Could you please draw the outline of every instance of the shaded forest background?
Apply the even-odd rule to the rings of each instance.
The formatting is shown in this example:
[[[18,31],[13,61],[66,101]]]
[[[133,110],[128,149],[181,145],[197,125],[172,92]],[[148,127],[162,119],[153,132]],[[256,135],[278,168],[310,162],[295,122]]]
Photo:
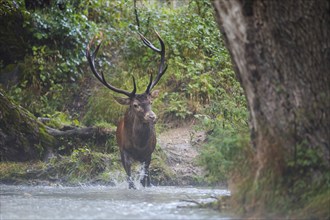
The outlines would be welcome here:
[[[132,1],[117,0],[113,1],[38,1],[8,1],[1,5],[1,69],[0,82],[2,92],[10,100],[23,107],[49,127],[62,130],[68,127],[96,127],[105,134],[110,134],[126,109],[114,102],[112,92],[101,86],[91,73],[85,57],[85,48],[91,37],[103,35],[103,44],[96,63],[116,87],[131,90],[130,76],[134,75],[137,80],[138,92],[142,91],[148,83],[150,73],[157,71],[158,59],[151,51],[146,49],[138,36],[135,10],[137,8],[141,32],[153,42],[157,41],[154,30],[159,32],[166,44],[168,70],[158,86],[161,91],[160,96],[153,105],[160,119],[156,129],[160,131],[185,123],[194,124],[196,129],[206,130],[209,134],[209,142],[201,154],[199,162],[207,168],[207,180],[213,183],[227,180],[228,170],[240,147],[238,143],[241,139],[248,140],[247,131],[247,113],[244,95],[232,69],[229,55],[223,44],[220,34],[214,19],[214,11],[209,1],[187,1],[182,4],[172,4],[155,1],[138,1],[135,9]],[[109,135],[109,139],[104,138],[101,144],[94,141],[83,143],[73,140],[58,141],[57,148],[51,151],[65,155],[93,152],[116,154],[117,150],[113,135]],[[40,151],[34,155],[39,159],[49,154],[49,149],[38,142]],[[22,161],[24,157],[7,157],[2,150],[2,160]],[[223,151],[219,151],[219,141],[224,143]],[[25,160],[32,159],[26,156]],[[216,162],[225,160],[225,163]]]

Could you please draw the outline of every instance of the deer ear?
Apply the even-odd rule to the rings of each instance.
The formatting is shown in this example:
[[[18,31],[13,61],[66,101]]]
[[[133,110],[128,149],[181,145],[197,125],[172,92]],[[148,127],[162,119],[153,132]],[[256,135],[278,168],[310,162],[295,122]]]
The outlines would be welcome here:
[[[151,99],[152,97],[153,99],[158,97],[159,93],[159,90],[156,90],[152,91],[150,95],[151,95]]]
[[[122,105],[129,105],[130,103],[130,99],[129,98],[115,97],[114,98],[117,102],[118,103]]]

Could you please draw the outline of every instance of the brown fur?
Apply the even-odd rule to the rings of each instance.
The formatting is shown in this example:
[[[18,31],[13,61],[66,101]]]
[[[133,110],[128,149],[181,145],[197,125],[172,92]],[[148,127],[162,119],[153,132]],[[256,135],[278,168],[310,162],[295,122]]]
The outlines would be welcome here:
[[[157,116],[151,111],[151,102],[154,95],[159,91],[155,91],[150,94],[135,95],[135,97],[122,100],[115,99],[122,104],[129,104],[129,107],[126,112],[124,118],[121,119],[117,127],[116,136],[118,145],[119,145],[121,156],[121,160],[128,177],[129,188],[135,188],[134,184],[131,178],[131,165],[133,161],[137,161],[143,164],[144,166],[145,175],[141,181],[142,186],[150,186],[149,165],[150,165],[151,157],[156,145],[156,135],[154,125]]]

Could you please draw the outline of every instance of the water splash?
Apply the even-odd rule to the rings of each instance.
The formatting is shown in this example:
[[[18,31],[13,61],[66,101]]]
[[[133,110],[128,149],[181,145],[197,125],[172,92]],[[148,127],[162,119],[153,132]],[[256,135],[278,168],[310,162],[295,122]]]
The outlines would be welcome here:
[[[112,183],[114,183],[114,187],[122,189],[127,188],[128,188],[127,177],[125,171],[117,170],[115,171],[113,171],[109,172],[110,179],[108,180]],[[132,167],[132,172],[131,177],[133,181],[133,182],[137,188],[138,189],[144,188],[140,182],[146,174],[145,175],[144,164],[137,164],[137,165]]]
[[[109,177],[111,178],[108,180],[114,184],[114,187],[123,188],[127,187],[126,184],[127,186],[126,178],[126,174],[123,172],[116,170],[118,171],[113,171],[109,172]]]

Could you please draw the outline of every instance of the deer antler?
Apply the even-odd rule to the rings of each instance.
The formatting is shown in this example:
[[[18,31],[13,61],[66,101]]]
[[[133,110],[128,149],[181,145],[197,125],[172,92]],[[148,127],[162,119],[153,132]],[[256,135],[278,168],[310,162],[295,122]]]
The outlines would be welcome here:
[[[89,43],[87,46],[86,51],[86,56],[91,68],[92,72],[101,83],[111,90],[118,93],[123,94],[129,97],[131,97],[135,95],[136,91],[136,85],[134,75],[133,78],[133,84],[134,88],[133,88],[132,92],[129,92],[115,87],[108,83],[105,78],[103,72],[100,73],[102,74],[99,74],[95,67],[95,58],[101,45],[102,41],[97,45],[95,50],[94,50],[91,55],[90,50],[94,42],[95,38],[95,36]]]
[[[167,65],[165,65],[165,45],[159,34],[155,31],[161,46],[161,49],[156,48],[152,43],[148,40],[140,33],[139,32],[140,37],[144,44],[153,50],[161,55],[160,63],[158,73],[154,81],[152,81],[153,77],[152,74],[151,74],[149,83],[146,90],[146,92],[148,95],[153,88],[158,82],[163,75],[167,69]]]

